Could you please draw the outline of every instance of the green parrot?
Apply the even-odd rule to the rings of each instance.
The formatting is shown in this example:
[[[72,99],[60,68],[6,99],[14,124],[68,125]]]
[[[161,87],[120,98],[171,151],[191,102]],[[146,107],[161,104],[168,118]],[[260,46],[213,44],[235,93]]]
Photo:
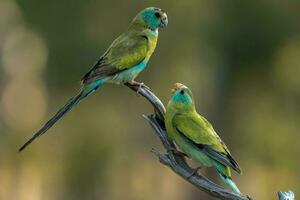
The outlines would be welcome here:
[[[231,178],[231,172],[230,168],[241,174],[241,170],[237,163],[231,155],[225,144],[217,134],[210,123],[205,118],[198,114],[195,108],[194,100],[190,89],[181,83],[176,83],[175,86],[172,90],[172,96],[168,103],[165,116],[165,124],[167,132],[169,135],[183,152],[185,154],[190,158],[201,165],[199,166],[214,167],[221,178],[234,192],[241,194],[238,188]]]
[[[144,84],[136,82],[135,79],[142,70],[146,67],[149,60],[156,47],[158,36],[158,28],[167,26],[168,20],[166,13],[161,8],[149,7],[138,13],[131,23],[128,29],[116,39],[113,42],[104,54],[100,58],[93,68],[85,74],[81,80],[81,88],[76,96],[70,99],[68,103],[57,112],[49,121],[45,123],[43,127],[32,136],[19,150],[20,152],[24,149],[38,137],[42,135],[77,104],[83,99],[91,94],[103,85],[107,83],[120,84],[129,83],[139,85],[140,87]]]

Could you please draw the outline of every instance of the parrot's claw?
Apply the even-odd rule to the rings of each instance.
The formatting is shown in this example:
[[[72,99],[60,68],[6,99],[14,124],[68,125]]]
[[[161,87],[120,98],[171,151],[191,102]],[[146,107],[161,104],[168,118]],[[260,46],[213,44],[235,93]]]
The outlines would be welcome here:
[[[167,151],[174,153],[172,154],[174,154],[184,157],[188,157],[188,155],[183,152],[180,151],[175,148],[172,148]]]
[[[137,94],[138,93],[140,93],[143,87],[144,88],[145,88],[149,90],[151,89],[143,83],[138,82],[134,80],[131,81],[127,83],[129,83],[129,84],[134,86],[138,86]]]
[[[148,87],[143,83],[139,83],[139,87],[138,88],[137,93],[140,93],[142,88],[144,87],[145,88],[149,89],[149,87]]]
[[[203,167],[198,166],[200,167],[195,167],[197,168],[193,169],[193,171],[189,176],[188,174],[187,179],[189,179],[193,176],[198,174],[198,171]]]

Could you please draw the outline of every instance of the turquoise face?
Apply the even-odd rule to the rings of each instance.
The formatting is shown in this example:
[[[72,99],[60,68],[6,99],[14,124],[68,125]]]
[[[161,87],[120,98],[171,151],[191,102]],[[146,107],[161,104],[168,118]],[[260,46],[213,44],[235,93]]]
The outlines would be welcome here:
[[[187,87],[184,86],[182,87],[181,88],[176,90],[172,96],[172,101],[180,106],[182,106],[187,107],[192,106],[194,105],[193,100],[193,98],[191,92]]]
[[[168,19],[166,13],[162,10],[158,8],[152,7],[144,9],[141,13],[142,17],[145,22],[149,27],[151,30],[155,30],[159,28],[159,27],[163,27],[167,26],[168,22]]]

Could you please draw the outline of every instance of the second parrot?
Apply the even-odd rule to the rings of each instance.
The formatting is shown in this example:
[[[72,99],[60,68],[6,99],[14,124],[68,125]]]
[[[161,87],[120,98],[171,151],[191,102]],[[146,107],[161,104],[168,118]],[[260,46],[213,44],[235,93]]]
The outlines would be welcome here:
[[[232,156],[225,144],[217,134],[210,123],[196,111],[194,101],[191,90],[183,84],[177,83],[172,90],[172,95],[167,107],[165,118],[166,131],[184,153],[193,160],[200,164],[201,166],[214,167],[221,178],[234,192],[240,194],[240,191],[234,182],[232,181],[230,168],[241,174],[241,170],[237,163]]]

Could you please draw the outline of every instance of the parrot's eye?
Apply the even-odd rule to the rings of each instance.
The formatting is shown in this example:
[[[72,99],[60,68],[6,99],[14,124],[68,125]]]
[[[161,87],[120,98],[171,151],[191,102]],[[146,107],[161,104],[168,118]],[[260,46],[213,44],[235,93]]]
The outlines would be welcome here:
[[[162,15],[158,12],[154,12],[156,13],[154,15],[158,18],[162,17],[160,16]]]
[[[184,90],[181,90],[180,93],[182,95],[184,95]]]

